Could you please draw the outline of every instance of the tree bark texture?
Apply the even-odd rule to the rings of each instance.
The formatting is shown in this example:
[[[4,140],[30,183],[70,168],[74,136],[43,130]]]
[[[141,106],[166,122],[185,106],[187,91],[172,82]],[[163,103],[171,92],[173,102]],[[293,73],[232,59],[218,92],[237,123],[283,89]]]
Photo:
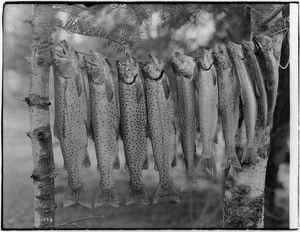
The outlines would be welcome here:
[[[29,96],[25,100],[29,106],[30,122],[30,133],[27,134],[31,139],[33,162],[33,171],[31,177],[33,179],[34,197],[34,226],[37,228],[54,228],[55,203],[54,198],[55,192],[54,188],[55,172],[55,168],[53,154],[51,128],[50,130],[49,97],[49,77],[51,62],[50,49],[45,50],[51,40],[51,34],[49,28],[50,23],[53,18],[53,13],[50,5],[35,4],[33,7],[33,15],[32,24],[33,28],[32,47],[32,53],[30,61],[32,73],[30,77]]]
[[[263,134],[262,140],[257,149],[257,161],[254,163],[246,163],[242,164],[242,171],[237,173],[234,169],[230,169],[225,180],[225,187],[223,213],[223,228],[264,228],[264,200],[265,180],[267,164],[271,146],[270,141],[270,127],[267,127]],[[262,4],[258,4],[252,5],[262,13],[260,14],[252,10],[251,15],[251,38],[257,34],[264,34],[270,36],[272,39],[275,56],[279,65],[281,51],[281,47],[285,31],[278,33],[276,33],[285,27],[285,21],[278,12],[279,7],[283,9],[282,5],[268,4],[270,7],[265,6]],[[236,137],[236,149],[239,159],[241,160],[246,140],[245,126],[243,122],[240,132]],[[268,18],[268,24],[260,24],[264,18]],[[275,17],[270,21],[270,16]],[[276,119],[276,114],[274,118],[274,122]],[[274,16],[276,12],[276,17]]]

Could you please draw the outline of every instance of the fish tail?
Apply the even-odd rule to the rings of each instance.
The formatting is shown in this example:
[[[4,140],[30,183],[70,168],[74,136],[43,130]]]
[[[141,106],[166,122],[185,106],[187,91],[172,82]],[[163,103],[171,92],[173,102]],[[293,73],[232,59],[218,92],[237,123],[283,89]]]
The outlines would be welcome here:
[[[99,185],[94,201],[94,206],[95,208],[100,206],[106,204],[110,205],[114,207],[118,207],[120,206],[117,194],[115,187],[113,187],[109,189],[105,189],[100,186]]]
[[[68,183],[67,189],[65,194],[63,203],[63,207],[68,207],[78,203],[83,206],[91,209],[92,208],[92,204],[88,193],[84,185],[83,185],[79,188],[73,189],[69,183]]]
[[[213,138],[213,142],[216,144],[218,144],[218,132],[216,130],[216,133]]]
[[[113,169],[119,170],[120,168],[120,163],[119,156],[116,156],[115,163],[114,161]]]
[[[133,188],[135,187],[131,184],[130,183],[128,191],[126,196],[125,205],[128,206],[138,201],[142,204],[144,205],[148,205],[150,204],[148,194],[147,194],[145,186],[139,189]]]
[[[145,157],[145,159],[143,164],[142,169],[147,170],[149,165],[147,154],[146,152]]]
[[[202,154],[200,157],[199,163],[198,164],[198,168],[202,169],[206,169],[210,171],[212,173],[216,175],[217,173],[216,162],[212,151],[209,152],[210,155],[208,156],[209,158],[204,157],[207,155]]]
[[[176,190],[173,180],[170,178],[168,182],[169,183],[162,183],[160,182],[156,191],[155,195],[153,199],[153,203],[154,205],[159,203],[160,202],[165,198],[171,201],[178,203],[180,203],[180,199]]]
[[[221,169],[224,170],[231,166],[234,168],[239,171],[242,170],[242,167],[237,156],[235,149],[231,149],[227,150],[226,148],[225,155],[225,156],[223,160],[221,165]]]
[[[199,155],[198,157],[196,153],[196,149],[195,147],[194,160],[194,167],[196,168],[197,167],[200,160]]]
[[[193,189],[197,189],[198,187],[197,179],[196,178],[194,174],[192,175],[186,175],[184,184],[183,185],[181,189],[181,191]]]
[[[91,164],[88,152],[86,149],[85,152],[83,163],[83,167],[88,168],[92,165]]]
[[[177,160],[175,151],[173,157],[171,164],[171,167],[175,167],[177,164]]]
[[[253,147],[250,148],[248,147],[244,149],[243,156],[242,155],[241,163],[252,163],[256,161],[257,160],[256,153],[256,149]]]

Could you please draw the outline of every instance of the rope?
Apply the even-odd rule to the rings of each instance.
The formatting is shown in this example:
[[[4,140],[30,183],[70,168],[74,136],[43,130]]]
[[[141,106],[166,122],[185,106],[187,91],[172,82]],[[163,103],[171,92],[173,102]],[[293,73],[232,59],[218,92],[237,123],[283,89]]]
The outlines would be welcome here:
[[[289,67],[290,60],[290,56],[289,59],[285,66],[281,66],[280,61],[279,63],[279,67],[283,70],[287,69],[288,65]],[[287,30],[284,35],[283,39],[286,37],[289,32],[289,30]],[[288,38],[289,40],[289,37]]]

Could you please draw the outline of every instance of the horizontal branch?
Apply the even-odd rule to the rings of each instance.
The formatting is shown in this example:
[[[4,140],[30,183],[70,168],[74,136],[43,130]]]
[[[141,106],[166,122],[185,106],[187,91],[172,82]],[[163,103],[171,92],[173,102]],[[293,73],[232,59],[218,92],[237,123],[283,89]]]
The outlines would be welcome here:
[[[281,5],[274,9],[273,12],[272,11],[269,15],[262,19],[261,24],[262,25],[260,26],[265,25],[268,23],[278,15],[284,8],[288,6],[287,4],[282,4],[284,5]]]

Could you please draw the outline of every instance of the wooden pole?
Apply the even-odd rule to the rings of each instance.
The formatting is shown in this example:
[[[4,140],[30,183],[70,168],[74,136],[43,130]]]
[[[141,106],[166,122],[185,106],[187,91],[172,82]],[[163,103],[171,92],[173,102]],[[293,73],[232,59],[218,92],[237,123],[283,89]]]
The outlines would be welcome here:
[[[270,129],[268,126],[263,133],[262,140],[258,147],[257,160],[255,163],[246,163],[242,164],[242,171],[240,172],[230,169],[225,180],[224,207],[223,208],[223,228],[264,228],[264,196],[265,180],[267,163],[270,152]],[[284,25],[281,17],[278,13],[278,9],[284,9],[282,5],[279,7],[274,4],[270,7],[265,7],[263,14],[258,14],[254,10],[251,16],[251,37],[260,33],[271,36],[273,43],[273,47],[276,59],[279,63],[284,30],[280,33],[273,33],[283,29]],[[240,161],[242,156],[246,141],[246,136],[245,127],[243,124],[241,132],[236,137],[236,149]],[[267,15],[265,18],[269,20],[264,20],[265,24],[261,24],[261,22],[263,15]]]
[[[31,24],[33,26],[32,49],[32,54],[30,60],[31,68],[32,72],[30,77],[29,96],[25,100],[29,107],[30,121],[30,133],[26,134],[31,138],[33,161],[33,171],[31,177],[33,179],[34,197],[34,224],[35,228],[54,228],[55,204],[54,198],[55,192],[54,188],[55,172],[55,168],[53,154],[51,128],[50,130],[49,97],[49,77],[51,62],[50,50],[45,50],[44,48],[48,46],[51,40],[52,30],[50,33],[51,25],[51,21],[54,17],[51,5],[34,4],[33,9],[33,18]],[[37,49],[43,46],[43,51],[39,52]]]

